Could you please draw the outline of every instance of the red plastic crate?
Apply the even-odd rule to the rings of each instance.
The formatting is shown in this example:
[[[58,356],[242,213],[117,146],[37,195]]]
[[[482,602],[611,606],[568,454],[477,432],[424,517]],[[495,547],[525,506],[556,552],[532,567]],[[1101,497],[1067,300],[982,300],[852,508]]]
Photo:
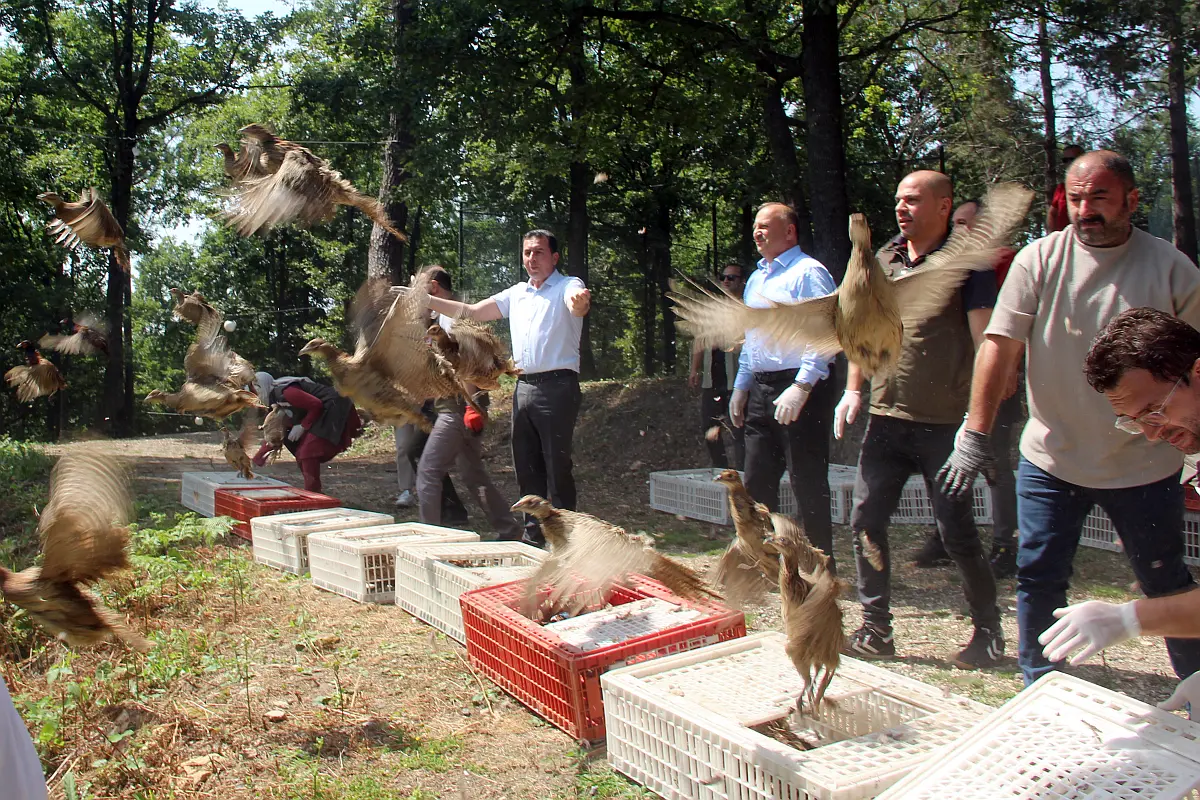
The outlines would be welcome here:
[[[583,652],[517,612],[525,593],[524,580],[464,592],[460,598],[468,654],[472,663],[499,686],[560,729],[579,740],[593,741],[605,739],[605,728],[600,675],[610,669],[746,636],[744,613],[711,601],[682,600],[657,581],[635,574],[627,586],[614,586],[605,597],[598,589],[581,594],[587,600],[586,612],[649,598],[657,598],[706,613],[703,617],[668,629]]]
[[[231,516],[238,521],[233,527],[231,532],[244,539],[251,540],[249,520],[255,517],[338,507],[341,503],[336,499],[322,494],[288,486],[229,489],[217,489],[214,493],[215,516]]]

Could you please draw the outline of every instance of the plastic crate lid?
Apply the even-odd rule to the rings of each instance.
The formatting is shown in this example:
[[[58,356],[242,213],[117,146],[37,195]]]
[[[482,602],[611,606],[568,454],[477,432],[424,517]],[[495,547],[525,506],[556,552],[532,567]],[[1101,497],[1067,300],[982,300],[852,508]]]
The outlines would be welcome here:
[[[586,652],[665,630],[703,617],[705,613],[697,609],[686,608],[658,598],[646,598],[617,606],[583,614],[545,625],[545,629],[554,633],[565,643]]]

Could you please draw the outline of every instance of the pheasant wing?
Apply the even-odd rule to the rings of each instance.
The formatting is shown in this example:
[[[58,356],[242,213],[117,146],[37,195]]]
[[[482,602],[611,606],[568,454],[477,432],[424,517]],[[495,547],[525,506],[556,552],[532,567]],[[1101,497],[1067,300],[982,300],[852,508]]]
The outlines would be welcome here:
[[[645,556],[648,562],[645,572],[651,577],[663,584],[677,596],[687,599],[721,598],[720,594],[712,590],[698,572],[676,560],[659,553],[648,546],[645,549]]]
[[[57,335],[47,334],[42,336],[37,343],[42,350],[54,350],[65,355],[89,355],[95,353],[97,350],[81,331],[76,333],[67,335]]]
[[[1013,232],[1025,220],[1034,194],[1017,183],[998,184],[990,189],[983,207],[971,229],[956,227],[944,247],[929,256],[920,268],[897,279],[893,283],[905,328],[913,329],[940,312],[972,271],[992,269],[999,248],[1007,244]]]
[[[750,603],[762,603],[769,588],[775,584],[777,572],[768,576],[763,574],[759,566],[758,559],[748,551],[741,539],[735,537],[712,570],[711,581],[723,590],[728,601],[736,607],[741,608]]]
[[[131,500],[127,479],[123,469],[110,459],[94,454],[76,453],[62,457],[52,473],[49,500],[38,521],[44,556],[41,576],[45,580],[90,584],[112,572],[127,567],[128,532],[124,526],[130,520]]]
[[[842,349],[835,332],[834,319],[837,306],[837,293],[792,304],[773,304],[766,308],[751,308],[741,301],[723,292],[712,291],[693,283],[689,286],[673,281],[670,297],[676,304],[675,314],[682,320],[679,327],[693,336],[701,347],[731,347],[743,340],[747,330],[754,329],[758,336],[781,347],[809,347],[822,356],[835,355]]]

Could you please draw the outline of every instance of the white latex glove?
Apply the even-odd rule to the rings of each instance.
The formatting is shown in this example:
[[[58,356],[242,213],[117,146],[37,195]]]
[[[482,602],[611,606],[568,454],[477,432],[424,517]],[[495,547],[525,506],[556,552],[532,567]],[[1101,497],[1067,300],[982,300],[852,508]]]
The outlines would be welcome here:
[[[810,390],[801,387],[794,383],[784,390],[774,402],[775,408],[774,420],[783,425],[787,425],[796,422],[810,394]]]
[[[845,390],[835,409],[834,434],[835,438],[840,440],[843,436],[847,425],[854,423],[861,409],[861,392],[856,390]]]
[[[1181,710],[1187,705],[1189,713],[1189,719],[1195,719],[1195,711],[1200,705],[1200,673],[1194,673],[1179,683],[1171,696],[1166,700],[1158,704],[1157,708],[1167,711]]]
[[[1118,605],[1095,601],[1089,601],[1057,609],[1053,612],[1058,621],[1040,635],[1038,641],[1044,645],[1043,655],[1052,662],[1061,661],[1074,651],[1082,648],[1081,652],[1070,659],[1070,665],[1076,666],[1102,650],[1140,635],[1141,629],[1133,601]]]
[[[734,427],[742,427],[744,423],[744,417],[748,399],[748,390],[734,389],[730,397],[729,413],[731,422]]]
[[[304,435],[305,431],[302,425],[297,424],[291,428],[287,436],[288,440],[292,442],[296,442]]]

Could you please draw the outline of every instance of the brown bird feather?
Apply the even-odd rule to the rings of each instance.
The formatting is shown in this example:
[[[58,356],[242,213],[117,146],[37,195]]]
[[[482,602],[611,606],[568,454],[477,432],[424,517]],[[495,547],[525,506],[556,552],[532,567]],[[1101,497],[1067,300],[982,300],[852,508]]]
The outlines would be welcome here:
[[[215,148],[222,154],[224,171],[227,176],[238,183],[263,177],[271,174],[261,162],[262,148],[257,139],[249,136],[243,136],[237,153],[227,144],[223,142],[216,144]]]
[[[66,355],[89,355],[99,352],[108,354],[107,325],[98,321],[90,315],[84,314],[76,321],[65,319],[60,322],[63,327],[70,330],[70,333],[57,335],[47,334],[41,337],[38,343],[41,349],[51,349]]]
[[[751,308],[724,292],[674,283],[672,297],[684,331],[694,336],[699,346],[733,346],[743,339],[747,329],[778,347],[808,347],[827,357],[842,351],[869,376],[890,371],[899,355],[904,329],[913,330],[941,311],[971,271],[991,269],[997,252],[1026,217],[1033,192],[1011,183],[992,186],[974,229],[955,228],[945,246],[928,256],[920,267],[893,280],[887,277],[871,250],[869,228],[863,215],[851,215],[850,230],[853,250],[842,285],[831,295],[790,304],[772,304],[767,308]]]
[[[505,351],[504,343],[485,325],[468,318],[456,319],[449,333],[436,323],[427,329],[427,334],[436,352],[446,359],[463,382],[473,384],[481,390],[488,391],[500,388],[499,379],[501,375],[519,376],[520,372]]]
[[[243,478],[248,480],[253,478],[251,457],[248,453],[254,450],[258,429],[258,418],[255,410],[252,408],[245,411],[240,429],[236,432],[228,428],[222,428],[223,439],[222,450],[225,460],[239,472]]]
[[[845,643],[842,611],[837,602],[843,587],[831,571],[828,556],[810,543],[801,528],[790,517],[772,513],[771,520],[774,530],[770,540],[780,553],[779,581],[783,625],[787,640],[785,651],[805,681],[804,699],[810,712],[816,712],[840,662],[840,655]]]
[[[273,463],[277,458],[280,451],[283,447],[285,438],[292,425],[291,418],[280,404],[276,403],[271,405],[271,407],[259,429],[263,434],[264,442],[270,445],[271,449],[267,457],[268,461]]]
[[[51,476],[50,498],[38,521],[43,553],[43,565],[14,573],[0,566],[0,592],[9,601],[24,609],[33,619],[71,646],[87,645],[114,638],[131,648],[145,652],[150,644],[131,630],[85,588],[127,567],[128,524],[131,502],[125,474],[111,459],[91,454],[73,454],[61,457]]]
[[[598,588],[604,592],[631,573],[646,575],[662,583],[679,597],[692,599],[721,597],[695,571],[655,551],[648,537],[637,535],[587,514],[555,508],[545,498],[528,494],[512,506],[512,511],[530,514],[538,520],[553,552],[526,583],[526,597],[523,608],[527,616],[534,617],[541,587],[547,584],[552,587],[548,601],[551,608],[584,589]]]
[[[47,229],[57,243],[68,249],[75,249],[82,243],[91,247],[110,249],[122,271],[129,273],[131,264],[129,251],[126,247],[124,231],[98,193],[93,187],[83,191],[80,200],[74,203],[66,201],[53,192],[45,192],[38,195],[38,199],[55,207],[55,218],[47,224]]]
[[[397,229],[378,200],[360,192],[338,172],[306,148],[275,136],[261,126],[253,125],[241,130],[244,135],[257,140],[263,151],[258,163],[271,174],[242,181],[238,188],[235,209],[225,216],[242,236],[249,236],[264,227],[268,228],[295,220],[306,226],[331,220],[338,205],[348,205],[358,208],[377,224],[401,241],[407,241],[407,237]]]
[[[217,420],[221,420],[239,411],[249,408],[263,408],[255,392],[231,387],[226,384],[202,385],[187,381],[180,387],[179,391],[171,393],[153,389],[146,397],[144,401],[167,406],[182,414],[192,414]]]
[[[31,342],[25,340],[17,344],[17,348],[25,354],[26,364],[10,368],[5,374],[5,379],[11,387],[14,387],[19,401],[25,403],[31,403],[39,397],[52,395],[67,385],[56,366],[42,356]]]
[[[712,575],[712,582],[722,589],[730,603],[743,608],[747,603],[763,601],[768,588],[778,585],[779,557],[777,547],[767,542],[773,531],[769,510],[765,505],[755,502],[750,496],[736,470],[727,469],[722,471],[713,479],[726,487],[730,509],[735,528],[735,536],[715,566]]]
[[[173,309],[173,316],[177,319],[189,322],[197,326],[211,318],[216,318],[216,324],[218,328],[223,320],[221,313],[207,301],[198,290],[188,294],[177,288],[170,288],[170,292],[176,303]]]

